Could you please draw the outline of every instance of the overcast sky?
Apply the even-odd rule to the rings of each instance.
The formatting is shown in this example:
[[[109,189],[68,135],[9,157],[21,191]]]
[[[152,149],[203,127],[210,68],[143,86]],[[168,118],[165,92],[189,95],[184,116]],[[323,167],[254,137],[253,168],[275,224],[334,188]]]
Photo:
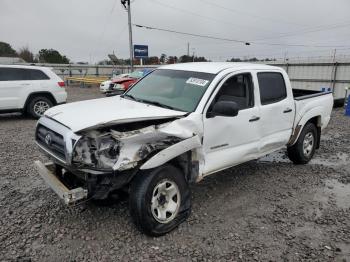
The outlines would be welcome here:
[[[222,61],[232,57],[283,57],[286,53],[290,56],[321,56],[330,55],[333,49],[337,46],[337,53],[350,53],[350,0],[342,0],[235,0],[133,0],[131,9],[133,23],[191,33],[253,42],[249,47],[244,44],[199,38],[133,27],[134,44],[149,44],[149,55],[160,56],[162,53],[179,56],[187,53],[187,43],[190,42],[190,53],[199,56],[204,56],[214,61]],[[128,40],[127,13],[118,0],[0,0],[0,41],[9,42],[16,50],[26,45],[35,53],[42,48],[54,48],[74,61],[96,62],[107,58],[107,54],[114,51],[117,57],[128,58]],[[298,47],[270,45],[275,44],[306,45],[309,47]],[[328,46],[326,47],[310,47],[312,46]]]

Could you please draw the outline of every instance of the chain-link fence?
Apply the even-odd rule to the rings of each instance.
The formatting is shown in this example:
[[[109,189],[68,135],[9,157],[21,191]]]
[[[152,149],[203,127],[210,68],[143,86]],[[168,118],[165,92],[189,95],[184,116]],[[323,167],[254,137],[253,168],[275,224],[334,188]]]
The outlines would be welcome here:
[[[345,97],[345,88],[350,86],[350,57],[348,60],[342,59],[338,62],[329,62],[330,59],[326,60],[304,60],[288,59],[288,61],[263,62],[273,65],[281,67],[285,69],[289,75],[294,88],[325,91],[332,91],[336,100],[343,100]],[[127,73],[130,72],[130,66],[124,66],[99,65],[61,64],[38,64],[38,65],[51,67],[57,74],[63,78],[69,76],[77,77],[94,76],[99,77],[103,76],[110,77],[117,74]],[[155,68],[160,65],[145,65],[143,66],[135,66],[135,70],[146,68]]]

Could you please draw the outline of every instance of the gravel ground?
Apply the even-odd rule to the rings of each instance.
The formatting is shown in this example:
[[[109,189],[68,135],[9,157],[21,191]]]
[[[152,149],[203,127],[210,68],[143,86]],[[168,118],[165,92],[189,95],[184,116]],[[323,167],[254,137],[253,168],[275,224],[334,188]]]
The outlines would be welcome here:
[[[127,200],[114,201],[110,206],[100,206],[89,202],[79,206],[68,208],[62,204],[40,178],[34,168],[33,161],[37,159],[46,160],[34,144],[34,133],[35,121],[16,114],[0,115],[0,261],[165,261],[263,261],[267,260],[276,261],[350,261],[350,118],[344,117],[342,109],[335,109],[333,113],[331,122],[322,138],[321,147],[310,164],[303,166],[296,166],[287,160],[283,152],[278,152],[261,159],[219,173],[209,177],[193,187],[193,208],[191,217],[177,229],[164,237],[151,238],[141,234],[135,229],[128,212]],[[101,97],[96,88],[68,88],[69,100],[73,101]]]

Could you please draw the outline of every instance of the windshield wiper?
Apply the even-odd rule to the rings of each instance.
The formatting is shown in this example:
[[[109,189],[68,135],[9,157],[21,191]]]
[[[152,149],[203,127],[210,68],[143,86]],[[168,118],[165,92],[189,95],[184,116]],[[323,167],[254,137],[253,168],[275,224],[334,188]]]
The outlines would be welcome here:
[[[133,96],[129,94],[123,94],[119,96],[123,98],[126,97],[133,99],[131,100],[140,101],[138,99]]]
[[[140,99],[139,101],[142,102],[157,106],[170,109],[178,111],[184,111],[177,108],[167,105],[161,103],[156,101],[152,101]]]
[[[133,96],[129,94],[122,94],[124,95],[119,96],[123,98],[125,97],[130,98],[135,101],[140,102],[157,106],[170,109],[173,110],[180,111],[184,111],[177,108],[167,105],[161,103],[156,101],[152,101],[138,98],[136,98]]]

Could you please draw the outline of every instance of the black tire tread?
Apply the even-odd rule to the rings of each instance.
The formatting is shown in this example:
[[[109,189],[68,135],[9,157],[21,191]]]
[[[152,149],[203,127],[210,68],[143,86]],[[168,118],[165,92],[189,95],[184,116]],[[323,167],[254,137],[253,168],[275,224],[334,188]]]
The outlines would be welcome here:
[[[304,127],[297,141],[294,145],[287,148],[287,154],[289,159],[295,164],[307,164],[311,159],[312,158],[316,148],[318,134],[317,133],[317,129],[314,123],[308,122]],[[313,131],[315,140],[314,147],[312,154],[308,158],[304,156],[303,151],[303,141],[306,134],[306,133],[310,131]]]
[[[143,229],[141,223],[142,218],[140,212],[137,212],[137,210],[141,209],[141,201],[140,201],[146,189],[144,186],[147,182],[147,185],[153,177],[146,174],[143,171],[142,174],[138,174],[134,179],[131,186],[131,192],[129,200],[130,202],[130,213],[132,217],[137,228],[141,231],[143,231]]]
[[[177,168],[169,164],[167,164],[148,171],[141,171],[133,180],[131,184],[129,202],[129,206],[130,214],[137,228],[142,232],[150,236],[161,236],[171,231],[184,221],[190,215],[191,205],[190,189],[181,171]],[[144,203],[149,187],[153,180],[158,178],[157,177],[163,168],[168,171],[167,173],[177,174],[180,184],[178,184],[180,191],[184,191],[181,194],[181,206],[178,215],[168,224],[160,224],[145,214],[147,210]]]
[[[48,97],[44,96],[34,96],[36,97],[32,97],[30,101],[28,102],[26,110],[26,113],[30,116],[35,119],[37,119],[39,118],[35,113],[33,110],[34,103],[40,100],[43,100],[49,103],[51,109],[52,105],[53,107],[53,102]]]

